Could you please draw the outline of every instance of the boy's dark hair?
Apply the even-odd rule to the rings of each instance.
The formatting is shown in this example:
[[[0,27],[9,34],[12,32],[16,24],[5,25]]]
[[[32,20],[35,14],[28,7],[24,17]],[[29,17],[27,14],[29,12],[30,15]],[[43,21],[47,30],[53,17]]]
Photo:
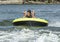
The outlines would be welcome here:
[[[31,13],[31,10],[26,11],[30,13]]]

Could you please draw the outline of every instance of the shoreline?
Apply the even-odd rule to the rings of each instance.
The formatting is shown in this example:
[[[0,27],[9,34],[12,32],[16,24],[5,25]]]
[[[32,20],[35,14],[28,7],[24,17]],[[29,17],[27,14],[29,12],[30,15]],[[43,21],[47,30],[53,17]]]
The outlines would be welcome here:
[[[28,4],[24,3],[26,4],[16,4],[19,5],[60,5],[60,4]]]
[[[33,4],[39,5],[43,4],[43,5],[47,4],[51,4],[49,5],[54,4],[60,4],[60,3],[53,3],[41,2],[21,2],[23,3],[17,2],[0,2],[0,5],[26,5],[24,4],[31,5],[29,4],[35,5]]]

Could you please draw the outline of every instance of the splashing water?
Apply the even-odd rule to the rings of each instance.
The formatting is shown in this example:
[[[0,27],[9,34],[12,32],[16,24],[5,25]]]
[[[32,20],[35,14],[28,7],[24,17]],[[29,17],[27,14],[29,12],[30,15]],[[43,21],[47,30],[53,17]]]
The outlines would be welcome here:
[[[48,25],[49,26],[56,27],[60,27],[60,22],[53,22]]]
[[[37,30],[39,31],[35,30],[25,29],[22,29],[20,32],[19,30],[10,32],[4,31],[0,31],[0,42],[59,42],[60,40],[59,36],[60,34],[58,35],[51,31],[47,30]]]

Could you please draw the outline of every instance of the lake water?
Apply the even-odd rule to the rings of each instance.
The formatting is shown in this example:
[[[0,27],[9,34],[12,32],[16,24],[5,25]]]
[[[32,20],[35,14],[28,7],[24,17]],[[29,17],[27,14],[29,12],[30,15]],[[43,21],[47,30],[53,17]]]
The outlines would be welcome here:
[[[0,5],[0,42],[60,42],[60,5]],[[49,22],[48,26],[46,27],[40,28],[42,27],[25,27],[17,26],[13,26],[12,21],[17,18],[23,17],[23,13],[25,10],[29,10],[27,9],[35,10],[35,13],[37,14],[35,14],[37,18],[40,18],[48,20]]]

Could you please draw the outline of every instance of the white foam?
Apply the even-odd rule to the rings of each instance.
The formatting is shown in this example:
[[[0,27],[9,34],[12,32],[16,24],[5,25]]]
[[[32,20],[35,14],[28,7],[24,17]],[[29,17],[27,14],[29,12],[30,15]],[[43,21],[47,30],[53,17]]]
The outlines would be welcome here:
[[[60,27],[60,22],[52,22],[54,23],[49,23],[48,27],[49,26],[56,27]]]
[[[50,33],[49,35],[45,34],[43,34],[35,41],[38,42],[58,42],[58,38],[59,39],[57,35],[53,34]]]
[[[23,29],[20,31],[16,31],[8,32],[2,31],[4,32],[0,31],[1,32],[0,35],[0,42],[58,42],[58,40],[60,40],[60,38],[58,37],[59,36],[55,34],[48,30],[42,30],[36,31],[28,29]],[[42,33],[42,31],[49,32],[51,33]]]

